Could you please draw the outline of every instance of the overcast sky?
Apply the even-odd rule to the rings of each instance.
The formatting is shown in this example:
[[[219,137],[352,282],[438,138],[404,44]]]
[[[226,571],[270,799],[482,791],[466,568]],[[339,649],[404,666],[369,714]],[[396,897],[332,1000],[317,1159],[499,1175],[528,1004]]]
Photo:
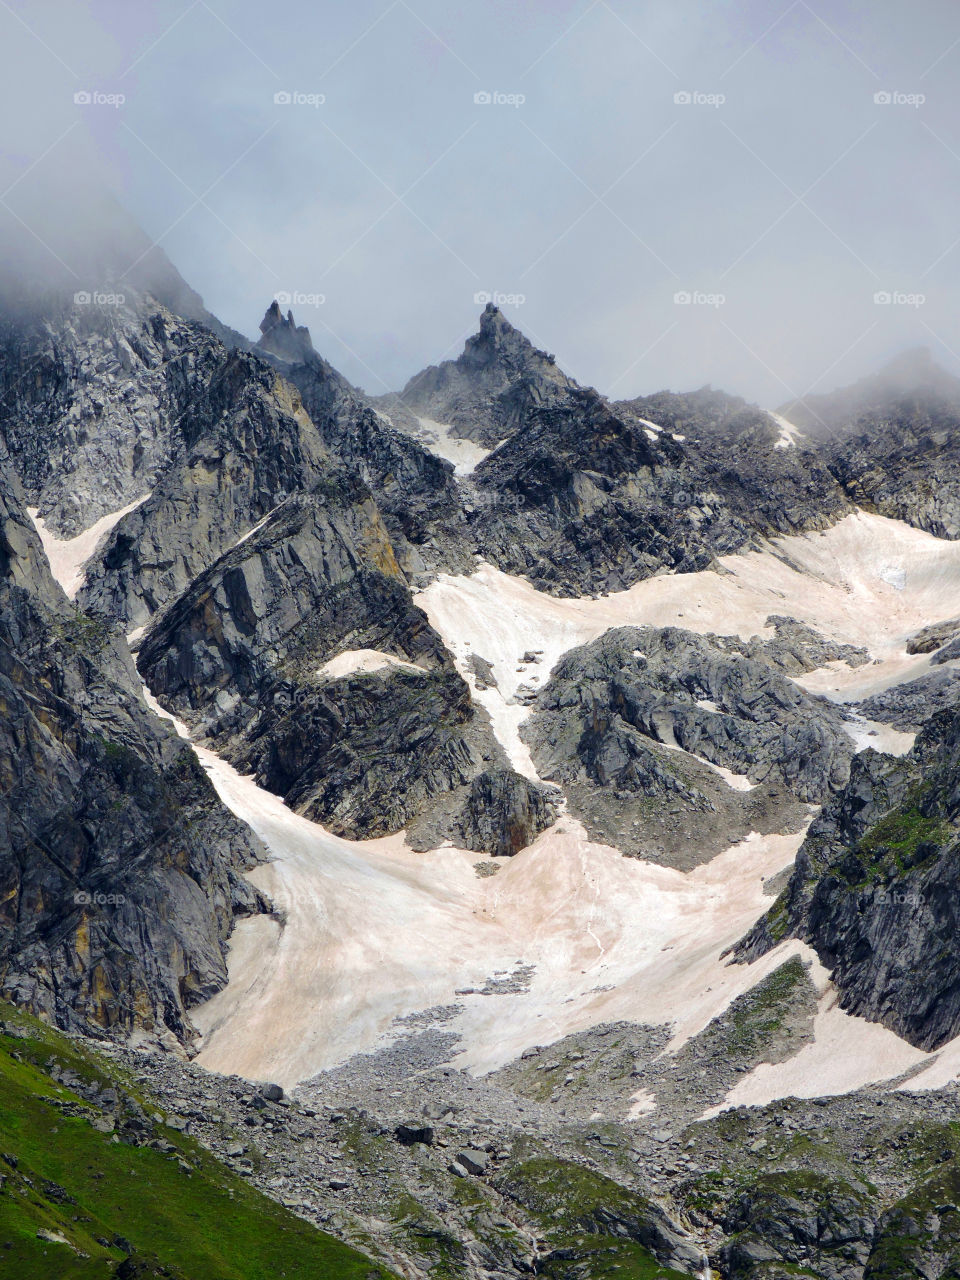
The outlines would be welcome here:
[[[30,201],[52,176],[78,172],[109,185],[220,318],[251,336],[275,294],[306,295],[293,309],[323,354],[368,392],[397,388],[423,366],[458,353],[488,294],[504,294],[504,313],[577,378],[617,397],[712,383],[769,405],[856,379],[905,346],[928,345],[944,365],[960,373],[956,299],[960,273],[960,5],[954,0],[608,0],[289,0],[272,4],[259,0],[0,0],[3,216],[29,218]]]

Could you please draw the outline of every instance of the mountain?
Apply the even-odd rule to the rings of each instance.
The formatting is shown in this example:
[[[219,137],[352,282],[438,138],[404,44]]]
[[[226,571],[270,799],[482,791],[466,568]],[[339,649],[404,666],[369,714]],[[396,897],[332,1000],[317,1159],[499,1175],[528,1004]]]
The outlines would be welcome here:
[[[770,412],[711,386],[614,401],[570,378],[491,305],[459,358],[427,369],[393,397],[366,397],[315,349],[308,328],[273,301],[254,341],[229,331],[121,213],[106,208],[95,245],[64,231],[92,297],[26,258],[0,289],[0,997],[0,1087],[7,1097],[0,1168],[0,1256],[36,1276],[387,1275],[495,1280],[716,1275],[722,1280],[882,1280],[954,1274],[960,1262],[955,1114],[960,1045],[954,885],[960,764],[960,540],[955,536],[952,431],[960,384],[915,352],[853,387]]]
[[[689,438],[606,401],[592,389],[575,389],[565,399],[533,413],[527,424],[474,469],[478,493],[477,535],[483,553],[506,572],[525,574],[542,589],[565,595],[621,590],[660,571],[689,572],[705,569],[717,557],[757,546],[764,537],[824,528],[850,512],[850,504],[829,472],[811,455],[777,447],[780,431],[768,417],[750,409],[725,419],[722,431]]]
[[[262,321],[258,348],[272,358],[287,380],[298,389],[306,409],[327,447],[356,469],[377,500],[405,574],[413,582],[426,583],[438,569],[466,572],[473,561],[463,512],[451,468],[382,415],[328,363],[314,351],[307,328],[295,324],[291,311],[284,318],[274,301]]]
[[[955,929],[955,885],[960,851],[958,773],[960,758],[960,719],[955,711],[944,711],[929,719],[911,751],[898,759],[871,750],[858,755],[848,785],[825,807],[798,853],[796,871],[779,899],[738,950],[742,959],[753,957],[788,935],[809,941],[832,974],[845,1008],[891,1027],[912,1044],[936,1050],[960,1033],[960,1007],[956,951],[944,942]]]

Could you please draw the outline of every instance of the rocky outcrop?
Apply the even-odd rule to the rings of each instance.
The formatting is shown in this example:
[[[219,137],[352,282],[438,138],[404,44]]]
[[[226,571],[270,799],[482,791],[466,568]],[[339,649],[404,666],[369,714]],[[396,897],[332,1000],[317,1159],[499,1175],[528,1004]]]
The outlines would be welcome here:
[[[576,388],[529,415],[526,425],[474,469],[477,511],[472,518],[479,550],[504,571],[526,575],[539,589],[570,595],[623,589],[663,569],[684,572],[707,568],[718,556],[758,546],[765,537],[827,527],[851,509],[832,476],[810,455],[775,447],[779,432],[770,418],[756,411],[743,415],[722,438],[695,444],[643,424],[635,413],[609,406],[595,391]]]
[[[346,836],[361,838],[396,831],[503,757],[485,717],[470,701],[469,691],[425,615],[413,602],[372,497],[353,472],[331,465],[323,482],[309,493],[290,498],[256,530],[199,577],[150,629],[138,654],[139,667],[155,693],[241,768],[302,812]],[[489,820],[502,828],[501,843],[514,841],[519,829],[509,805]],[[350,655],[358,650],[383,654],[383,666],[351,669]],[[346,670],[326,667],[340,654],[346,658]]]
[[[856,704],[856,710],[866,718],[888,724],[901,731],[917,732],[939,712],[960,707],[960,677],[955,667],[928,672],[912,681],[893,685]]]
[[[172,314],[157,301],[128,287],[123,305],[98,306],[58,299],[46,307],[6,308],[0,321],[0,386],[9,450],[28,497],[57,537],[74,537],[95,521],[147,496],[180,447],[179,421],[202,382],[210,376],[223,351],[220,343],[207,328]]]
[[[954,618],[924,627],[907,641],[906,651],[909,655],[932,653],[940,649],[960,634],[960,619]]]
[[[390,534],[399,563],[409,579],[421,586],[437,571],[469,572],[475,562],[452,466],[394,427],[389,419],[372,408],[363,395],[313,349],[308,329],[295,325],[291,312],[284,319],[275,301],[262,321],[259,348],[276,361],[285,378],[298,389],[306,409],[326,447],[343,462],[354,468],[373,494]]]
[[[741,398],[707,387],[688,393],[661,392],[614,405],[615,410],[634,417],[649,430],[653,427],[661,434],[668,432],[683,444],[692,490],[720,493],[732,517],[761,532],[791,533],[810,528],[823,528],[851,511],[850,503],[811,442],[793,432],[785,440],[782,422]]]
[[[441,804],[446,794],[465,786],[481,771],[504,760],[484,715],[470,702],[469,689],[456,672],[443,669],[423,670],[403,666],[346,676],[298,691],[292,706],[281,697],[251,723],[244,741],[227,753],[242,771],[254,773],[259,784],[283,796],[290,806],[347,838],[360,839],[394,833]]]
[[[122,622],[127,629],[144,625],[155,611],[176,597],[200,573],[293,493],[309,489],[320,479],[329,457],[296,392],[265,362],[252,354],[221,350],[211,374],[196,387],[178,424],[181,440],[177,455],[148,498],[115,526],[107,542],[87,568],[86,584],[78,597],[82,607]]]
[[[871,1189],[862,1183],[794,1170],[764,1174],[732,1202],[723,1225],[731,1237],[720,1252],[725,1276],[732,1280],[753,1280],[780,1275],[805,1274],[819,1276],[827,1280],[862,1280],[864,1266],[870,1256],[874,1232]],[[788,1264],[790,1271],[770,1267],[770,1263]]]
[[[472,781],[466,800],[451,829],[451,838],[464,848],[497,856],[512,856],[530,844],[555,821],[559,811],[557,794],[508,768],[484,771]]]
[[[810,943],[833,974],[843,1008],[886,1025],[915,1045],[935,1049],[960,1032],[960,952],[954,943],[960,924],[955,888],[960,860],[960,715],[944,710],[926,726],[909,754],[899,759],[868,750],[855,757],[848,785],[827,804],[801,847],[792,879],[773,907],[739,945],[737,956],[744,961],[763,953],[786,936],[797,936]]]
[[[524,335],[511,325],[494,303],[488,303],[481,317],[479,331],[468,340],[459,359],[428,367],[409,381],[398,396],[382,396],[373,402],[388,415],[414,415],[450,426],[453,434],[492,449],[524,425],[532,412],[559,399],[576,384],[557,368],[553,356],[534,347]]]
[[[598,640],[568,653],[555,668],[522,731],[541,776],[560,785],[595,837],[642,856],[703,860],[753,831],[772,831],[801,820],[798,800],[821,800],[845,783],[854,746],[843,728],[842,713],[833,705],[805,693],[760,656],[764,645],[728,637],[704,636],[672,628],[623,628],[611,630]],[[753,790],[735,789],[717,770],[717,765],[750,780]]]
[[[189,1009],[226,983],[225,948],[236,914],[263,911],[266,905],[240,874],[263,853],[256,838],[222,806],[190,748],[144,706],[129,656],[102,624],[73,609],[52,579],[6,458],[0,458],[0,836],[0,991],[62,1026],[127,1032],[138,1030],[163,1039],[192,1037]]]

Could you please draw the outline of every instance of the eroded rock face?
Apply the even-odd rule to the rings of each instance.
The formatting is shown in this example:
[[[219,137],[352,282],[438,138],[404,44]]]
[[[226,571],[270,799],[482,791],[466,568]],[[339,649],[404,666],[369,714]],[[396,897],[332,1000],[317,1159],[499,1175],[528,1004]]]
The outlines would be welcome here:
[[[559,794],[541,786],[510,769],[502,768],[483,772],[472,781],[466,800],[452,827],[452,839],[467,849],[496,856],[512,856],[530,844],[555,821],[559,811],[558,800]]]
[[[451,466],[392,425],[390,419],[370,406],[366,398],[313,349],[308,329],[295,325],[291,312],[285,319],[274,302],[262,322],[259,348],[275,360],[286,379],[298,389],[311,419],[326,447],[340,460],[355,469],[374,496],[391,537],[399,563],[410,580],[422,585],[437,571],[470,572],[475,561],[464,512]]]
[[[251,724],[245,740],[228,753],[239,769],[255,773],[258,783],[281,795],[293,808],[347,838],[361,839],[394,833],[441,803],[445,795],[464,786],[489,764],[503,761],[486,717],[471,704],[468,687],[455,671],[393,667],[331,680],[316,687],[301,688],[292,708],[281,697]]]
[[[146,1031],[157,1036],[190,1039],[189,1007],[220,989],[226,982],[225,947],[236,914],[265,910],[267,905],[240,874],[263,854],[258,841],[220,802],[191,750],[143,705],[129,656],[102,625],[72,607],[51,577],[6,457],[0,458],[0,834],[0,981],[4,995],[67,1027]]]
[[[891,686],[857,704],[857,710],[867,718],[889,724],[900,731],[917,732],[940,711],[960,707],[960,680],[956,668],[929,671],[913,681]]]
[[[955,888],[960,852],[957,823],[960,818],[960,719],[954,710],[935,715],[904,758],[867,751],[855,757],[848,785],[827,804],[801,847],[792,879],[773,907],[740,944],[737,955],[743,960],[761,954],[789,935],[801,937],[815,947],[823,963],[831,969],[845,1009],[888,1026],[916,1046],[935,1049],[960,1031],[960,974],[956,949],[945,941],[955,936],[960,920]]]
[[[777,1267],[770,1270],[763,1264],[784,1263],[794,1268],[816,1266],[812,1274],[835,1280],[860,1280],[871,1251],[875,1227],[869,1188],[862,1184],[830,1178],[818,1173],[808,1174],[792,1171],[771,1173],[759,1179],[732,1203],[723,1226],[733,1238],[724,1247],[721,1255],[729,1280],[755,1280],[760,1276],[777,1274]]]
[[[309,490],[320,478],[328,462],[328,454],[294,390],[259,356],[222,350],[211,376],[197,387],[179,424],[181,440],[177,454],[145,501],[116,525],[106,544],[88,567],[86,584],[77,598],[84,608],[122,622],[127,629],[146,624],[152,614],[188,587],[192,580],[293,493]]]
[[[960,632],[960,619],[952,618],[923,628],[908,640],[905,651],[909,654],[932,653],[940,649],[954,639]]]
[[[174,315],[154,299],[128,290],[124,306],[76,306],[60,300],[52,308],[5,312],[0,329],[0,390],[4,398],[7,444],[28,498],[58,537],[74,537],[100,518],[119,510],[149,493],[180,447],[179,420],[202,382],[211,376],[223,347],[205,327]]]
[[[822,799],[845,782],[854,748],[837,707],[805,693],[760,656],[766,652],[763,642],[694,634],[675,628],[615,628],[594,642],[569,652],[555,668],[523,731],[540,774],[564,787],[573,809],[597,835],[623,849],[646,856],[676,855],[689,846],[701,860],[753,831],[783,830],[801,823],[799,800]],[[753,791],[732,788],[710,765],[726,768],[755,784]],[[783,662],[780,640],[768,642],[774,662]]]

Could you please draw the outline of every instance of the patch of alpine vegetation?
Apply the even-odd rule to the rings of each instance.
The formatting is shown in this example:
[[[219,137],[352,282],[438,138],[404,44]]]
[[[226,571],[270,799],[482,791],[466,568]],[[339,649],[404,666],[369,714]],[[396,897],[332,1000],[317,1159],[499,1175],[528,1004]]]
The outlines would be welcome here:
[[[530,1047],[516,1060],[487,1077],[505,1090],[548,1106],[560,1107],[567,1118],[586,1121],[599,1116],[624,1117],[632,1113],[639,1094],[645,1095],[655,1141],[665,1141],[674,1127],[696,1120],[710,1107],[721,1103],[741,1076],[761,1064],[786,1061],[811,1042],[818,995],[804,963],[795,956],[761,980],[676,1051],[668,1051],[671,1027],[653,1027],[626,1023],[606,1024],[576,1033],[550,1045]]]
[[[259,348],[278,365],[285,378],[299,390],[305,408],[326,447],[347,465],[354,468],[374,495],[405,575],[418,585],[424,585],[437,570],[459,573],[472,571],[474,559],[452,466],[395,427],[314,350],[307,328],[295,325],[291,312],[284,317],[275,301],[262,320]]]
[[[410,380],[399,395],[380,396],[373,402],[387,415],[396,416],[400,424],[410,414],[450,426],[453,434],[492,449],[526,424],[532,411],[561,399],[576,384],[557,367],[553,356],[534,347],[527,338],[510,324],[495,305],[488,303],[481,317],[479,332],[468,339],[460,358],[426,368]]]
[[[0,455],[0,831],[0,982],[6,995],[63,1026],[140,1032],[165,1039],[192,1037],[189,1008],[224,987],[227,977],[225,953],[235,914],[263,911],[267,905],[241,874],[263,855],[253,834],[221,804],[191,750],[143,705],[129,655],[102,623],[72,608],[51,576],[16,480]]]
[[[535,1272],[552,1280],[564,1280],[572,1274],[590,1277],[615,1273],[636,1277],[653,1276],[677,1277],[703,1274],[708,1260],[694,1238],[666,1213],[661,1206],[599,1172],[557,1159],[532,1140],[517,1142],[510,1161],[495,1182],[498,1191],[516,1204],[539,1225],[543,1241]]]
[[[694,865],[716,854],[750,832],[783,831],[785,822],[797,829],[804,818],[800,801],[820,801],[845,783],[854,749],[839,708],[800,689],[768,662],[750,654],[767,654],[762,642],[692,633],[675,628],[625,627],[610,630],[594,642],[570,651],[556,666],[522,731],[540,775],[562,787],[572,808],[593,836],[632,854]],[[752,789],[733,787],[717,768],[739,775]],[[773,655],[782,666],[787,663],[774,640]]]
[[[934,364],[928,350],[922,349],[900,356],[875,375],[827,395],[807,397],[804,402],[784,407],[783,413],[810,435],[821,457],[851,500],[860,506],[906,522],[943,538],[960,538],[960,381]]]
[[[852,510],[835,481],[810,455],[776,448],[779,431],[771,419],[756,409],[744,413],[713,446],[691,446],[668,431],[653,431],[633,413],[609,404],[596,391],[574,387],[562,397],[532,412],[525,426],[476,467],[474,477],[482,513],[473,517],[479,550],[505,572],[525,575],[540,589],[564,596],[623,589],[666,568],[681,573],[707,568],[717,557],[758,545],[764,537],[827,527]]]
[[[956,788],[960,761],[960,716],[947,710],[931,719],[906,757],[895,758],[869,750],[855,757],[848,785],[826,805],[800,849],[792,879],[769,912],[738,946],[740,960],[760,955],[786,936],[797,936],[812,944],[832,974],[845,1009],[884,1024],[912,1043],[926,1049],[935,1049],[960,1032],[960,956],[954,943],[960,924],[956,885],[960,855],[960,797]]]
[[[710,1107],[721,1103],[741,1075],[763,1064],[775,1064],[791,1058],[814,1039],[813,1025],[819,999],[807,967],[799,957],[792,957],[734,1001],[703,1030],[672,1054],[658,1057],[635,1073],[636,1088],[647,1090],[656,1101],[657,1113],[685,1122],[695,1120]]]

